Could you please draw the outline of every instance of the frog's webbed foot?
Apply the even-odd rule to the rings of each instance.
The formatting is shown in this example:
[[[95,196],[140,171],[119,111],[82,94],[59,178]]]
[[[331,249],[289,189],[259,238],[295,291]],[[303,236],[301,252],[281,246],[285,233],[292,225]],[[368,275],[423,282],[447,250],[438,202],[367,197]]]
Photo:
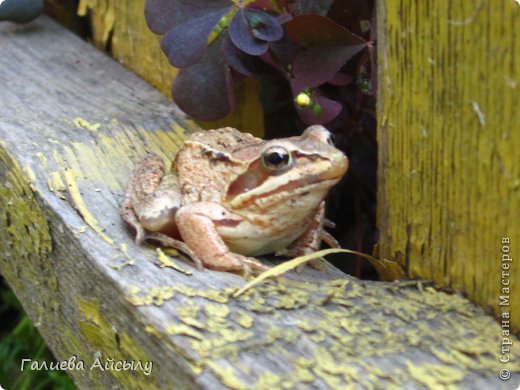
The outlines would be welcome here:
[[[231,253],[230,251],[229,255],[232,256],[241,263],[242,270],[244,277],[248,277],[252,272],[250,271],[254,271],[261,272],[266,271],[270,269],[270,267],[253,258],[237,254]]]
[[[195,264],[196,268],[200,271],[204,271],[204,264],[194,251],[193,251],[183,242],[179,240],[174,239],[168,236],[161,233],[155,232],[150,232],[146,234],[146,240],[151,240],[157,242],[166,247],[170,247],[175,249],[181,252],[189,257]]]

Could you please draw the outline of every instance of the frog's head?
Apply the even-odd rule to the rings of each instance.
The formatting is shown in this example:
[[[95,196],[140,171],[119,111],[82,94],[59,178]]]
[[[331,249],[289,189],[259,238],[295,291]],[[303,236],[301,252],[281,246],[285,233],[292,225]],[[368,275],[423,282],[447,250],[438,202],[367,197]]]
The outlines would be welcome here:
[[[223,199],[227,207],[237,212],[252,212],[256,214],[286,212],[288,208],[303,208],[311,211],[317,208],[328,192],[330,188],[338,182],[347,170],[348,164],[348,159],[341,151],[334,147],[330,133],[323,126],[315,125],[306,129],[302,136],[268,141],[258,145],[249,146],[234,152],[234,157],[244,162],[242,171],[229,185]]]

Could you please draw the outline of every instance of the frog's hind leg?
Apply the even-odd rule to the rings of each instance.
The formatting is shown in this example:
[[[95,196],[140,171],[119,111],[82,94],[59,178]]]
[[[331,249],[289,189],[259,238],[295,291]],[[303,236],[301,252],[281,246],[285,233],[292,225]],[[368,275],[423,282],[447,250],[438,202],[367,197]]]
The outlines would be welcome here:
[[[263,264],[256,259],[231,252],[217,231],[215,224],[223,224],[232,221],[233,215],[219,205],[208,202],[199,202],[184,206],[178,210],[175,218],[183,240],[199,257],[206,267],[214,270],[234,272],[241,272],[246,276],[252,271],[264,271],[270,268]]]
[[[175,214],[181,202],[177,178],[172,174],[167,175],[163,159],[155,154],[147,154],[137,164],[125,194],[121,209],[122,218],[136,231],[136,244],[142,244],[145,239],[145,231],[160,232],[174,238],[179,238],[178,231],[175,222]]]

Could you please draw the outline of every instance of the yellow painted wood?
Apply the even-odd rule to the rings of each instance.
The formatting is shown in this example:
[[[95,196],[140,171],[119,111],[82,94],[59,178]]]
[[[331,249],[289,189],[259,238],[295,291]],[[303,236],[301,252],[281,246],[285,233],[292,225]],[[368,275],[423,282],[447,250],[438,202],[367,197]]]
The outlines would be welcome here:
[[[379,226],[381,230],[381,254],[406,266],[410,276],[434,280],[437,286],[450,288],[463,293],[482,306],[493,310],[499,317],[502,310],[511,312],[513,328],[520,331],[520,300],[511,298],[520,296],[520,99],[520,38],[517,33],[520,22],[520,6],[515,0],[427,1],[400,0],[396,1],[379,1],[379,55],[380,73],[379,118],[380,163],[379,170]],[[509,255],[513,260],[507,274],[502,275],[502,242],[509,239]],[[499,306],[499,297],[506,295],[502,288],[501,279],[510,284],[510,306]]]
[[[101,48],[110,48],[112,55],[122,64],[136,73],[157,88],[164,94],[171,98],[171,85],[179,70],[170,65],[166,57],[160,49],[160,41],[161,37],[154,34],[149,30],[144,17],[145,0],[137,0],[129,2],[124,2],[113,0],[81,0],[78,9],[80,15],[90,14],[94,43]],[[248,80],[239,85],[237,92],[237,107],[235,112],[218,121],[200,123],[203,128],[215,128],[224,126],[231,126],[254,134],[261,137],[264,133],[263,111],[259,98],[260,83],[255,80]]]

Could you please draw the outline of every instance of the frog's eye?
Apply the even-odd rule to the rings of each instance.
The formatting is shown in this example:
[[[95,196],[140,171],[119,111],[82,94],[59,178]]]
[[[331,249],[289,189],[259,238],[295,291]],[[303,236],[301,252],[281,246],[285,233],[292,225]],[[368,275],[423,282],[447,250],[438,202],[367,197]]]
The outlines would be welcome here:
[[[291,155],[288,150],[282,147],[278,146],[272,146],[265,150],[262,154],[261,159],[262,163],[266,170],[273,172],[278,172],[284,170],[292,164],[292,160]]]
[[[328,133],[326,140],[327,143],[332,146],[335,146],[335,138],[333,134],[329,132]]]

